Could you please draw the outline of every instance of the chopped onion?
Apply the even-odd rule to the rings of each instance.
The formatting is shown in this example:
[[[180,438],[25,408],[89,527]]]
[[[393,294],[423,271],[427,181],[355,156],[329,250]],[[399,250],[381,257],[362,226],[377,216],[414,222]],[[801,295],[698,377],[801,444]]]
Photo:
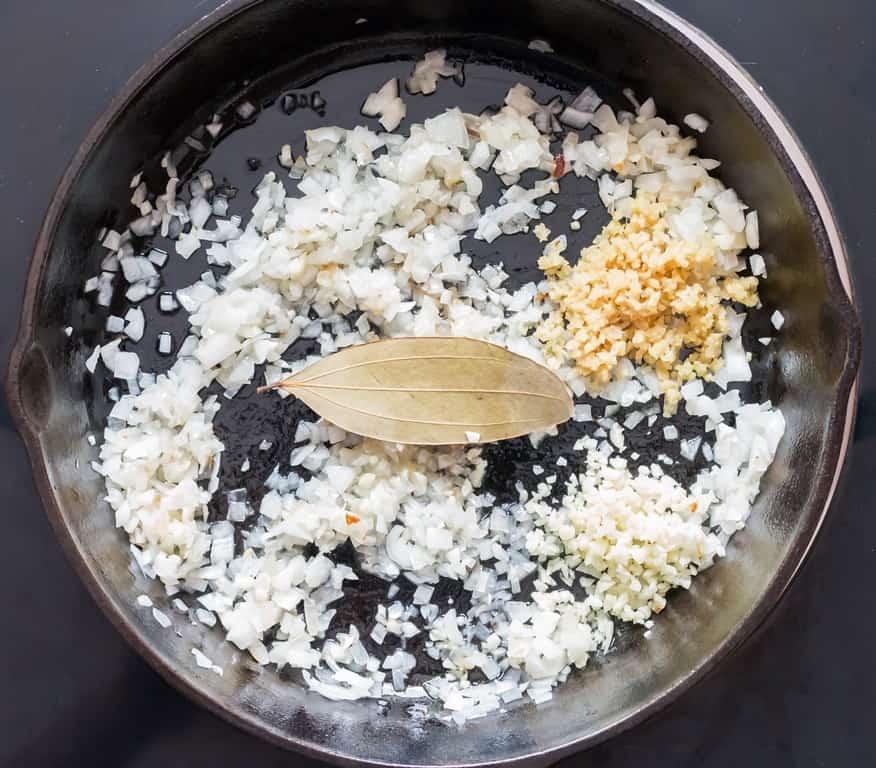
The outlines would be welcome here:
[[[767,274],[766,269],[765,261],[762,255],[756,253],[749,257],[749,264],[752,275],[759,277],[766,277]]]
[[[94,373],[96,369],[97,363],[100,358],[101,346],[96,346],[85,362],[85,367],[90,373]]]
[[[159,311],[166,313],[170,313],[174,312],[179,308],[179,304],[175,296],[172,292],[166,291],[159,296]]]
[[[254,116],[257,111],[255,105],[248,101],[244,101],[237,106],[235,112],[240,119],[244,121],[248,121]]]
[[[756,249],[760,247],[760,241],[758,215],[756,211],[750,211],[746,216],[745,232],[747,245],[752,249]]]
[[[189,215],[191,219],[193,228],[198,229],[203,228],[212,214],[212,205],[203,197],[197,197],[192,200],[189,209]]]
[[[152,607],[152,614],[156,622],[163,628],[167,628],[171,626],[172,622],[170,618],[162,611],[155,607]]]
[[[421,93],[427,95],[436,91],[439,77],[461,77],[462,73],[461,65],[446,63],[446,51],[442,49],[436,49],[425,54],[424,58],[416,63],[413,72],[404,85],[411,94]]]
[[[775,310],[772,314],[770,319],[773,326],[776,330],[780,330],[784,326],[785,319],[783,315],[779,310]]]
[[[120,234],[114,230],[108,230],[102,240],[102,245],[109,250],[114,251],[118,250],[122,243]]]
[[[580,112],[587,113],[595,113],[602,103],[602,99],[592,87],[588,86],[578,94],[575,99],[571,102],[570,107]]]
[[[132,221],[129,226],[131,232],[138,237],[144,237],[153,235],[156,230],[156,225],[151,215],[145,215]]]
[[[168,355],[172,353],[173,341],[172,336],[168,331],[159,332],[157,339],[157,351],[163,355]]]
[[[700,133],[705,133],[710,126],[710,122],[697,113],[690,113],[685,116],[683,121],[685,125]]]
[[[141,308],[137,307],[128,310],[124,318],[124,332],[132,341],[137,342],[141,340],[144,334],[145,328],[145,316]]]
[[[379,117],[379,121],[386,131],[392,131],[396,129],[406,114],[406,107],[404,103],[399,97],[398,78],[391,78],[378,91],[369,94],[361,109],[363,115],[371,117]]]
[[[139,357],[136,353],[119,351],[114,354],[112,363],[107,365],[112,369],[115,378],[125,380],[132,380],[136,378],[140,365],[140,361]]]
[[[570,105],[564,109],[559,116],[559,120],[563,123],[579,130],[584,128],[591,123],[594,113],[582,111]]]
[[[151,248],[147,255],[148,260],[158,267],[163,267],[167,260],[168,254],[164,251],[157,248]]]
[[[540,39],[534,39],[529,42],[528,49],[543,53],[552,53],[555,51],[547,41]]]

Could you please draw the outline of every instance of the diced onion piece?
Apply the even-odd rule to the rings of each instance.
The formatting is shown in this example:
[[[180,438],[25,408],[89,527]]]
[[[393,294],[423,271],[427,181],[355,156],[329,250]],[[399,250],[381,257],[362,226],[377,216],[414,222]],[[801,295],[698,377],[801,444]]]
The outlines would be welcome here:
[[[528,49],[543,53],[553,53],[554,51],[550,43],[542,39],[534,39],[529,42]]]
[[[690,113],[685,116],[683,121],[686,126],[700,133],[705,133],[710,126],[710,122],[697,113]]]
[[[369,94],[361,109],[363,115],[371,117],[378,117],[381,124],[386,131],[393,131],[400,124],[406,113],[406,107],[404,103],[399,97],[398,78],[391,78],[376,92]]]
[[[760,247],[760,240],[758,215],[756,211],[750,211],[746,216],[745,232],[746,240],[748,247],[752,249],[756,249]]]
[[[447,77],[462,78],[462,69],[461,65],[446,63],[446,51],[442,49],[436,49],[425,54],[424,58],[416,63],[413,71],[405,83],[407,90],[412,94],[421,93],[426,95],[436,92],[438,77]]]
[[[783,326],[785,321],[784,315],[778,310],[775,310],[772,314],[770,319],[773,326],[776,330],[780,330]]]

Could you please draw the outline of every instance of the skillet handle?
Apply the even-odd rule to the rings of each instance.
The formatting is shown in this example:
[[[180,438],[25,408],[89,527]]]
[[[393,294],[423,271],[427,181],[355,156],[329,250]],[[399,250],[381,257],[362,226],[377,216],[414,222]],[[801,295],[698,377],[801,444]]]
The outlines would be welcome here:
[[[6,394],[11,414],[20,432],[26,437],[37,438],[46,426],[51,415],[52,397],[52,385],[51,372],[47,357],[41,346],[35,340],[20,340],[11,354],[6,375]]]

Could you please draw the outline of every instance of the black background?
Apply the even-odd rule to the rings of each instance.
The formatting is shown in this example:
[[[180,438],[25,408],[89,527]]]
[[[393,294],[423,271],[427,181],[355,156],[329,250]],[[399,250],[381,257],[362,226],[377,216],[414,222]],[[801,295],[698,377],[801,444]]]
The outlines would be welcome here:
[[[859,424],[844,485],[812,556],[767,626],[714,675],[653,719],[591,752],[567,759],[563,766],[716,768],[726,766],[872,766],[876,702],[876,623],[873,575],[876,558],[876,512],[870,504],[876,457],[872,452],[876,426],[876,365],[865,351]],[[11,426],[4,401],[0,415],[0,498],[4,523],[0,565],[0,767],[67,766],[162,767],[315,766],[313,762],[262,743],[192,704],[158,678],[126,645],[95,607],[64,557],[38,501],[22,446]],[[0,210],[4,224],[0,241],[0,359],[5,360],[14,337],[29,254],[51,192],[82,137],[114,93],[149,55],[218,2],[209,0],[0,0]],[[710,33],[745,65],[789,118],[819,170],[846,236],[867,331],[876,323],[871,293],[876,289],[876,105],[876,2],[858,0],[669,0],[665,3]]]

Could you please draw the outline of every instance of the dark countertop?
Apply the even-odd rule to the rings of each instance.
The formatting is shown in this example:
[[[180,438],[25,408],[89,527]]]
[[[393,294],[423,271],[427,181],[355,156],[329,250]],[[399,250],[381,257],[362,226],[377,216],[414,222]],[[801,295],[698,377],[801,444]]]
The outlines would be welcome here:
[[[876,551],[876,516],[870,506],[871,479],[876,473],[876,361],[865,352],[860,413],[855,445],[842,489],[808,563],[766,627],[708,679],[649,722],[563,765],[713,768],[739,766],[873,766],[872,724],[876,703],[876,615],[870,613]],[[0,413],[0,490],[7,530],[0,576],[7,586],[0,638],[0,768],[187,766],[313,766],[317,764],[263,743],[198,708],[163,682],[122,640],[92,602],[65,559],[37,499],[24,453],[3,401]],[[115,92],[144,60],[183,27],[219,4],[214,0],[5,0],[0,27],[0,90],[3,114],[0,130],[0,204],[6,228],[1,253],[5,273],[0,288],[0,356],[4,366],[16,329],[28,256],[54,185],[82,137]],[[847,238],[867,332],[876,327],[876,306],[868,299],[876,284],[876,194],[871,181],[876,173],[876,107],[872,98],[876,72],[876,4],[857,0],[666,0],[667,5],[704,28],[744,63],[788,117],[819,169]]]

